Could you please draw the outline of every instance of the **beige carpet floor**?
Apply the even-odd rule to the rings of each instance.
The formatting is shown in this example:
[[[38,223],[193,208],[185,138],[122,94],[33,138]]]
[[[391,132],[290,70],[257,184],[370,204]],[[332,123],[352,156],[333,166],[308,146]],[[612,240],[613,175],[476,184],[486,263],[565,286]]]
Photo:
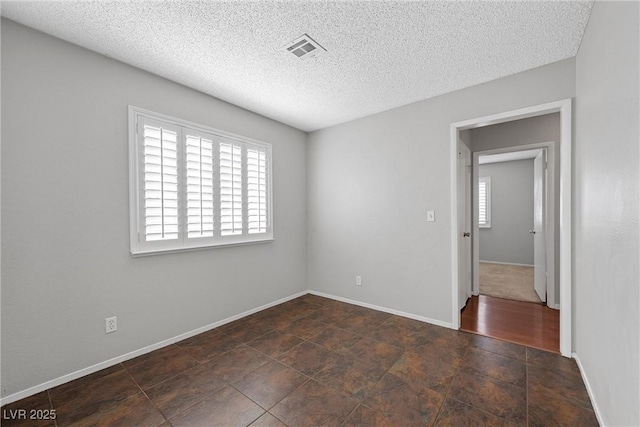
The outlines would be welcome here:
[[[480,294],[520,301],[542,303],[541,302],[534,290],[534,271],[533,267],[529,267],[481,262],[479,270],[480,290]]]

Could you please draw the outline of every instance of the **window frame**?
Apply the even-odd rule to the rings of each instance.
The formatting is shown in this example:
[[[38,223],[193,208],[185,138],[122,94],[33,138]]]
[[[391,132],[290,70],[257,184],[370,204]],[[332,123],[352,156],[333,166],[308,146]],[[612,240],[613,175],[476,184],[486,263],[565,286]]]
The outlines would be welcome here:
[[[129,203],[130,225],[130,252],[133,257],[207,249],[211,248],[271,242],[274,240],[273,225],[272,144],[242,136],[130,105],[128,109],[129,141]],[[214,152],[219,149],[219,143],[231,143],[242,145],[242,217],[243,225],[242,234],[236,235],[222,236],[220,228],[220,210],[219,185],[220,181],[219,164],[214,165],[213,177],[214,185],[214,237],[204,237],[188,238],[186,193],[187,193],[185,162],[187,133],[193,135],[211,137],[214,144]],[[143,241],[145,223],[144,218],[145,205],[144,194],[144,144],[139,138],[139,128],[144,121],[159,122],[178,129],[178,240]],[[253,147],[263,150],[266,154],[266,231],[262,233],[249,233],[248,223],[247,158],[247,150]],[[214,156],[219,161],[219,152]]]
[[[487,176],[478,178],[478,228],[491,228],[491,177]],[[486,190],[485,194],[486,198],[485,202],[486,210],[486,221],[483,223],[480,222],[480,192],[479,188],[482,182],[486,183],[485,184]]]

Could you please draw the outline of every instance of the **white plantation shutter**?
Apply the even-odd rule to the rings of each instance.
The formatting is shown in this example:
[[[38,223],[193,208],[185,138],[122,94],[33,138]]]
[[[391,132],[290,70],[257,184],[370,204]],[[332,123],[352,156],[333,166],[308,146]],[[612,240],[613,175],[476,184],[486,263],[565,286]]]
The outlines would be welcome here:
[[[134,256],[199,248],[268,241],[273,239],[271,192],[271,145],[136,108],[129,107],[130,137],[130,196],[131,252]]]
[[[249,147],[247,150],[247,182],[248,204],[248,234],[263,233],[267,231],[267,153],[265,148]]]
[[[479,186],[478,191],[478,223],[479,227],[483,228],[487,228],[491,227],[491,199],[490,195],[491,187],[491,177],[480,177],[478,181]]]
[[[242,175],[242,146],[232,142],[222,142],[219,144],[220,180],[220,221],[221,235],[224,236],[242,234],[243,224],[243,217],[242,213],[243,209],[242,188],[243,184]]]
[[[486,181],[480,180],[479,183],[479,224],[482,225],[486,224],[487,217],[486,216]]]
[[[206,138],[186,131],[186,152],[185,161],[186,165],[187,205],[187,238],[213,237],[214,233],[214,144],[211,138]]]
[[[167,240],[174,240],[179,238],[178,213],[178,135],[176,128],[161,125],[157,126],[145,122],[143,130],[144,162],[144,235],[146,241]]]

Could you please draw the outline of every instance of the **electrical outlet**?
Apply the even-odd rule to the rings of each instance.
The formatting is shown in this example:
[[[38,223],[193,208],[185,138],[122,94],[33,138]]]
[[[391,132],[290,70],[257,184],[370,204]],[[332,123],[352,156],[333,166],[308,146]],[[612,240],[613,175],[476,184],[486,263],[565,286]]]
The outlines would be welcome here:
[[[117,317],[113,316],[115,317],[105,318],[106,329],[106,333],[109,333],[117,331]]]
[[[362,286],[362,280],[361,276],[356,276],[356,286]]]
[[[427,221],[430,222],[435,222],[435,211],[431,210],[430,210],[428,211],[427,212]]]

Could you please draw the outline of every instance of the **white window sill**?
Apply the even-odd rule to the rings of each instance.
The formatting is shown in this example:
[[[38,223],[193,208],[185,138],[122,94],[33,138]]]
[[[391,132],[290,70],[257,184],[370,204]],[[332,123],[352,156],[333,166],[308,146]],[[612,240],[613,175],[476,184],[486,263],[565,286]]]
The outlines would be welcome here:
[[[156,250],[131,252],[131,256],[135,258],[140,257],[186,252],[196,251],[226,247],[240,246],[247,245],[267,243],[273,242],[275,239],[272,237],[267,237],[265,238],[257,239],[248,241],[244,241],[223,243],[201,246],[183,248],[169,249],[162,249]]]

